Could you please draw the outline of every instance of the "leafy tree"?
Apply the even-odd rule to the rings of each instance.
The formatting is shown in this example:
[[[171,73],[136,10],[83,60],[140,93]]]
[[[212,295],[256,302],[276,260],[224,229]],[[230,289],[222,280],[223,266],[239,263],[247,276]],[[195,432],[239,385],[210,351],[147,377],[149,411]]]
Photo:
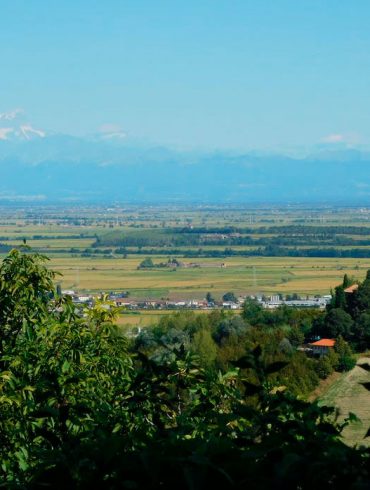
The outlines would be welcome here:
[[[200,329],[195,333],[191,343],[191,350],[194,354],[199,355],[200,365],[207,367],[211,367],[214,363],[217,356],[217,347],[212,337],[211,333],[209,329]]]
[[[47,257],[39,254],[31,254],[28,247],[23,247],[24,252],[13,249],[3,261],[0,268],[0,354],[6,346],[13,346],[16,342],[18,335],[26,324],[31,331],[38,321],[44,321],[48,316],[48,306],[50,298],[54,293],[53,280],[56,274],[46,268]]]
[[[359,315],[356,321],[354,327],[354,341],[356,344],[359,351],[363,351],[370,347],[370,312],[364,312]]]
[[[206,301],[209,303],[215,303],[215,299],[214,298],[210,292],[209,291],[206,295]]]
[[[330,306],[329,304],[329,309],[341,309],[345,310],[347,305],[346,294],[344,291],[344,287],[341,285],[335,288],[334,293],[332,293],[332,298]]]
[[[287,337],[290,342],[293,346],[297,347],[303,344],[305,338],[304,334],[300,328],[296,326],[297,327],[292,327],[288,333]]]
[[[237,299],[234,293],[232,292],[226,292],[222,297],[223,301],[227,302],[231,302],[236,303],[237,301]]]
[[[326,379],[329,375],[333,373],[334,370],[331,362],[327,355],[323,355],[325,356],[321,356],[316,365],[316,371],[318,375],[321,379]]]
[[[344,274],[342,286],[344,290],[345,289],[347,288],[353,284],[353,280],[351,280],[347,274]]]
[[[336,308],[329,311],[326,316],[323,331],[322,333],[324,337],[335,338],[341,336],[344,338],[350,338],[352,333],[353,321],[350,315],[340,308]]]
[[[329,361],[331,366],[333,369],[334,370],[338,370],[339,362],[339,357],[335,349],[329,349],[328,353],[324,356],[323,357]]]
[[[0,431],[1,437],[0,458],[2,462],[3,477],[10,482],[28,480],[42,461],[46,461],[51,450],[63,451],[77,438],[81,444],[94,438],[102,430],[112,431],[122,414],[119,401],[127,388],[133,364],[126,353],[126,343],[111,323],[111,312],[106,309],[93,309],[88,317],[82,319],[76,314],[74,306],[69,299],[59,299],[53,310],[47,300],[53,295],[52,274],[43,266],[44,258],[37,255],[23,254],[16,252],[9,255],[0,268],[2,283],[0,294],[0,303],[10,305],[14,312],[13,319],[10,313],[6,316],[6,331],[2,338],[3,353],[1,360],[3,370],[0,377]],[[19,274],[14,267],[20,264],[24,267]],[[11,291],[14,295],[12,304],[9,297]]]
[[[218,325],[214,334],[215,339],[219,344],[225,338],[232,336],[239,338],[244,335],[245,335],[248,329],[248,326],[244,320],[238,315],[233,315],[223,319]]]
[[[255,300],[250,298],[246,298],[246,299],[243,306],[243,312],[242,314],[244,319],[248,321],[250,324],[254,325],[258,323],[263,313],[263,309],[261,305]]]
[[[290,354],[293,353],[294,349],[291,343],[288,338],[285,338],[280,342],[279,347],[280,351],[286,354]]]
[[[151,258],[146,258],[139,264],[138,268],[140,269],[149,268],[153,268],[154,266],[154,264]]]
[[[335,351],[338,356],[338,365],[337,370],[342,371],[348,371],[352,369],[356,364],[356,360],[348,343],[344,340],[342,336],[339,336],[336,342],[335,347]]]
[[[361,314],[366,312],[370,310],[370,270],[369,270],[364,281],[359,285],[358,289],[349,295],[348,302],[348,310],[351,315],[354,319],[358,318]]]

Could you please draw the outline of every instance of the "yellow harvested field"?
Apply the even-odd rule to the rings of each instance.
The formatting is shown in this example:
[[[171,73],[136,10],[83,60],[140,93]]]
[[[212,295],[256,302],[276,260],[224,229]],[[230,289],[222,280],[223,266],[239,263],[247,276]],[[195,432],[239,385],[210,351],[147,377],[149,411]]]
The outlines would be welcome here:
[[[146,270],[137,270],[138,265],[143,260],[143,256],[125,259],[117,258],[69,257],[53,258],[50,262],[50,267],[64,274],[60,280],[62,287],[96,291],[129,290],[133,296],[162,297],[203,297],[209,290],[216,298],[229,290],[239,294],[270,293],[328,294],[333,287],[340,283],[345,273],[362,281],[370,265],[370,259],[349,259],[269,258],[257,257],[249,258],[237,257],[222,259],[182,259],[186,264],[192,262],[200,267],[179,268],[175,270],[168,268],[158,268]],[[152,257],[154,263],[166,261],[163,257]]]

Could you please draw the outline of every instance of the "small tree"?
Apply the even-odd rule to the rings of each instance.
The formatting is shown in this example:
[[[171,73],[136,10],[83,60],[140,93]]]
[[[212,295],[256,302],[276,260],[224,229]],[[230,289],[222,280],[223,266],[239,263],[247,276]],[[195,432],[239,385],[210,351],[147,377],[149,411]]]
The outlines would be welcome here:
[[[145,258],[140,264],[138,267],[139,269],[148,268],[153,268],[154,266],[154,264],[151,258]]]
[[[318,375],[321,379],[326,379],[329,375],[333,373],[334,370],[330,360],[328,356],[324,355],[318,360],[316,365],[316,369],[315,369]]]
[[[234,293],[232,292],[228,292],[224,294],[222,298],[224,302],[231,302],[236,303],[237,301],[237,299]]]
[[[356,362],[355,358],[349,345],[343,338],[342,336],[339,336],[336,342],[335,350],[338,355],[338,366],[337,371],[349,371],[355,366]]]
[[[209,291],[206,295],[206,301],[209,303],[215,303],[215,299],[214,298],[210,292]]]
[[[304,338],[305,338],[304,334],[298,326],[294,326],[296,327],[292,327],[287,336],[291,344],[296,347],[300,345],[304,342]]]
[[[217,347],[213,339],[209,329],[204,328],[199,330],[195,333],[191,343],[191,351],[195,354],[199,356],[200,364],[207,367],[212,365],[216,359],[217,353]]]
[[[260,319],[263,314],[263,309],[261,305],[255,300],[250,298],[247,298],[244,303],[243,308],[243,312],[242,314],[243,318],[253,325],[257,323]]]

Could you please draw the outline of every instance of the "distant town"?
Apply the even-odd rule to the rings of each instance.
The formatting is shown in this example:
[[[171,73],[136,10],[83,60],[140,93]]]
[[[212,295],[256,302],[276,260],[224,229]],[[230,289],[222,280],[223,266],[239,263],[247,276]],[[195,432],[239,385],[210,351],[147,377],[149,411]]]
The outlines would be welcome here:
[[[211,310],[215,309],[238,310],[242,308],[244,303],[247,298],[254,299],[265,309],[275,309],[283,306],[295,308],[310,308],[325,309],[326,305],[331,301],[332,295],[316,296],[307,296],[303,298],[297,294],[284,296],[280,295],[275,295],[269,296],[259,295],[241,296],[228,299],[228,296],[233,296],[233,293],[226,293],[223,300],[219,301],[203,299],[203,300],[192,299],[180,300],[148,299],[139,299],[129,298],[127,293],[116,293],[112,292],[89,295],[73,290],[61,290],[62,296],[70,296],[74,304],[92,307],[97,299],[105,298],[110,302],[114,303],[116,307],[121,307],[128,310],[182,310],[186,309],[195,310]]]

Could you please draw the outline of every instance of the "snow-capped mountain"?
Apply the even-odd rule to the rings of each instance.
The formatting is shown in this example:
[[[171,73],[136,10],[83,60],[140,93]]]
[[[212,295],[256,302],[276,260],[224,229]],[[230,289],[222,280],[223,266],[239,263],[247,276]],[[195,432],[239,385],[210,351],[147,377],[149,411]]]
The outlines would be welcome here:
[[[0,201],[7,196],[43,196],[47,200],[119,200],[165,202],[286,202],[293,201],[370,203],[370,152],[366,149],[343,148],[333,145],[316,148],[312,147],[311,151],[289,154],[281,152],[252,151],[239,153],[223,151],[204,152],[198,151],[179,151],[161,146],[148,145],[127,136],[120,128],[113,125],[103,126],[98,133],[83,138],[69,135],[58,134],[38,128],[19,109],[0,115]]]
[[[36,138],[43,138],[46,136],[46,132],[38,128],[33,127],[25,115],[23,111],[19,109],[8,112],[0,113],[0,141],[10,141],[14,140],[25,141],[29,141]]]

